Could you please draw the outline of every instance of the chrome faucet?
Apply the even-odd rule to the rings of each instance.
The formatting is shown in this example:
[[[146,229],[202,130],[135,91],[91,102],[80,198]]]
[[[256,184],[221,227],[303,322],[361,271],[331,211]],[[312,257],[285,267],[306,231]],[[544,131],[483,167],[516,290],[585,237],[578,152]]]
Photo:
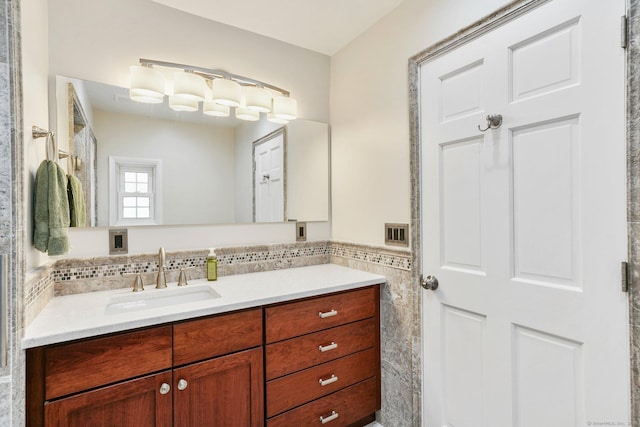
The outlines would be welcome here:
[[[156,288],[159,289],[163,288],[167,288],[165,271],[164,270],[166,262],[166,256],[165,252],[164,247],[160,247],[159,254],[158,264],[159,264],[156,284]]]

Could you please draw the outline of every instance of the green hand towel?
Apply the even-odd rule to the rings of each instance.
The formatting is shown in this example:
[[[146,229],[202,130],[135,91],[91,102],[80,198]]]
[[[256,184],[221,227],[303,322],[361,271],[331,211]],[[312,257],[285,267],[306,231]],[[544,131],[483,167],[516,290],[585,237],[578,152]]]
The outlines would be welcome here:
[[[35,221],[34,240],[34,245],[36,249],[42,252],[46,252],[48,247],[49,235],[49,218],[48,195],[49,182],[48,173],[48,161],[44,160],[39,166],[36,174],[35,183],[34,201],[35,211],[34,217]]]
[[[86,207],[84,193],[81,181],[73,175],[68,175],[68,197],[70,209],[70,227],[82,227],[86,226]]]
[[[67,179],[65,173],[56,162],[44,160],[37,170],[35,182],[35,210],[34,215],[35,221],[34,246],[42,252],[46,252],[50,255],[61,255],[69,251],[68,235],[69,217],[69,204],[67,196]]]

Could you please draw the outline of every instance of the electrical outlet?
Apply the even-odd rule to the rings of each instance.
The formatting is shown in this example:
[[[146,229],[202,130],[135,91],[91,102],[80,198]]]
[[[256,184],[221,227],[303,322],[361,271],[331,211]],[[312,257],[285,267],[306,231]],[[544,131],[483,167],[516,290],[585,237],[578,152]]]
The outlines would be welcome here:
[[[307,237],[306,224],[306,222],[296,222],[296,241],[306,241]]]
[[[118,254],[128,254],[128,233],[127,229],[120,229],[118,230],[109,230],[109,255]]]
[[[385,223],[385,243],[389,245],[404,246],[408,247],[409,245],[408,239],[409,239],[409,224]]]

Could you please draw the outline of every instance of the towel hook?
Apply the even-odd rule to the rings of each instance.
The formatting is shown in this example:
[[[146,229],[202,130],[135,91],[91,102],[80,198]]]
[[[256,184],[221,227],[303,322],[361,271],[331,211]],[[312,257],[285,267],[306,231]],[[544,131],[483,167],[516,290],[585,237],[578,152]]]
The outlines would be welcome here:
[[[478,131],[479,129],[482,133],[490,129],[496,129],[500,127],[502,123],[502,119],[503,119],[501,114],[491,114],[486,117],[487,124],[486,128],[482,129],[479,124],[478,127]]]

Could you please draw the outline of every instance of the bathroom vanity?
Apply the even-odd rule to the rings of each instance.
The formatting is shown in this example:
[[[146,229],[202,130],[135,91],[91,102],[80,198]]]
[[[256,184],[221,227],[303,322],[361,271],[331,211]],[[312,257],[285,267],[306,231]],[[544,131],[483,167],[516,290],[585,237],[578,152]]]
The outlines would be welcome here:
[[[212,284],[194,281],[195,288],[208,285],[221,297],[114,314],[108,310],[109,302],[122,298],[127,290],[109,291],[55,298],[28,329],[23,344],[27,351],[27,410],[29,426],[136,425],[141,426],[231,425],[235,426],[364,425],[375,419],[375,411],[380,409],[380,285],[385,281],[384,277],[333,265],[323,265],[224,277]],[[57,324],[65,317],[70,323],[84,316],[86,326]],[[150,290],[147,298],[152,298],[164,290]]]

